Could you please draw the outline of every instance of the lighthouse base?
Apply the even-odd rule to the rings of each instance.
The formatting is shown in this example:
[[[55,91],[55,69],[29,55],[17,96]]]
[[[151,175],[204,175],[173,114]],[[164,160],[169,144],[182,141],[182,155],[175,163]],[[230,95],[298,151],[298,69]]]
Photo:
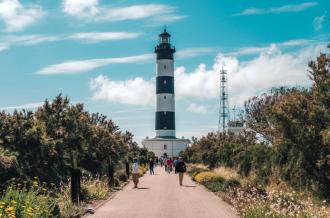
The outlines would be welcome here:
[[[156,137],[156,138],[149,139],[145,139],[142,141],[142,145],[150,151],[154,152],[155,156],[159,157],[163,156],[172,157],[178,157],[180,152],[184,150],[188,145],[191,142],[187,139],[167,138],[160,138]]]

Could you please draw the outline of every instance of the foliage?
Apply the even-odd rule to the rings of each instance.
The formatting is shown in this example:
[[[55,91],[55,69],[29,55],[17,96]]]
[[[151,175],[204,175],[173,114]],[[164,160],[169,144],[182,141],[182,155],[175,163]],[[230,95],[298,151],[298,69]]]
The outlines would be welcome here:
[[[83,178],[81,184],[82,189],[85,189],[86,191],[86,195],[85,197],[87,201],[94,200],[102,200],[107,199],[107,198],[109,195],[110,189],[107,182],[107,178],[103,178]]]
[[[61,217],[66,218],[77,217],[81,217],[84,213],[84,209],[72,203],[71,198],[70,190],[70,186],[63,184],[62,183],[60,190],[59,201],[58,205],[59,205]]]
[[[288,218],[310,218],[315,217],[322,218],[329,217],[330,214],[324,202],[316,204],[310,199],[304,198],[295,192],[285,192],[280,191],[265,193],[261,193],[257,188],[252,188],[248,191],[244,190],[240,188],[236,188],[230,190],[227,194],[226,199],[230,201],[234,206],[244,217],[249,218]]]
[[[32,182],[36,176],[47,184],[54,183],[57,188],[61,188],[58,198],[62,217],[80,216],[83,212],[81,208],[71,204],[69,185],[70,179],[70,174],[74,162],[72,157],[77,153],[77,164],[83,175],[91,175],[89,179],[83,178],[81,199],[86,200],[104,199],[109,194],[106,179],[102,176],[107,174],[110,161],[114,164],[114,171],[122,172],[125,161],[131,161],[133,157],[137,157],[141,160],[147,160],[152,154],[145,149],[139,148],[133,140],[133,135],[129,132],[121,132],[111,119],[108,119],[103,115],[86,111],[83,104],[70,104],[69,98],[58,95],[51,101],[45,100],[44,105],[34,111],[16,111],[12,113],[0,112],[0,189],[5,188],[4,192],[0,194],[0,199],[13,194],[37,200],[45,195],[31,189],[6,189],[11,178],[16,178],[22,181]],[[9,212],[14,213],[16,209],[6,201],[6,204],[1,206]],[[124,178],[122,173],[118,173],[114,183],[118,186]],[[35,214],[40,214],[36,208],[42,206],[32,205],[30,210]],[[48,202],[48,214],[52,213],[52,202]],[[43,212],[42,217],[49,216]]]
[[[133,135],[128,132],[121,132],[117,126],[103,115],[96,113],[88,113],[84,108],[83,104],[72,105],[67,97],[63,97],[59,94],[52,102],[46,100],[43,106],[39,108],[34,112],[28,111],[15,111],[11,114],[0,112],[0,170],[1,168],[0,186],[4,184],[8,179],[13,177],[30,180],[35,176],[48,183],[53,182],[59,187],[61,181],[67,182],[70,174],[70,170],[73,164],[72,157],[76,150],[78,154],[78,166],[85,172],[93,176],[106,174],[110,157],[112,162],[119,167],[124,160],[130,159],[134,156],[139,156],[139,158],[146,159],[148,152],[144,149],[140,149],[133,140]]]
[[[197,174],[201,172],[208,171],[206,169],[195,167],[193,167],[188,170],[188,174],[194,179]]]
[[[217,192],[221,191],[224,192],[229,190],[233,188],[234,187],[240,187],[240,183],[239,180],[233,178],[229,179],[228,180],[218,175],[211,179],[203,182],[202,184],[211,191],[213,192]]]
[[[36,180],[35,180],[30,188],[27,184],[13,183],[8,186],[0,198],[0,217],[9,218],[20,217],[35,218],[54,217],[58,215],[58,211],[57,207],[58,199],[54,191],[51,190],[46,187],[45,183],[41,184]]]
[[[273,89],[268,93],[249,99],[245,104],[245,117],[246,131],[238,136],[225,133],[209,133],[198,140],[194,139],[192,145],[180,154],[190,163],[203,163],[212,168],[219,166],[230,167],[237,170],[241,176],[246,177],[253,175],[255,185],[264,187],[269,183],[271,178],[278,181],[285,181],[298,190],[307,190],[326,198],[330,198],[330,72],[330,57],[325,54],[320,54],[317,60],[309,63],[309,75],[313,85],[309,89],[296,87],[292,88],[282,87]]]
[[[207,171],[205,172],[201,172],[197,174],[193,177],[193,180],[199,183],[204,183],[211,180],[215,177],[218,176],[213,172]]]
[[[126,171],[124,170],[120,170],[115,173],[115,177],[117,178],[122,182],[126,182],[128,178],[127,177]]]

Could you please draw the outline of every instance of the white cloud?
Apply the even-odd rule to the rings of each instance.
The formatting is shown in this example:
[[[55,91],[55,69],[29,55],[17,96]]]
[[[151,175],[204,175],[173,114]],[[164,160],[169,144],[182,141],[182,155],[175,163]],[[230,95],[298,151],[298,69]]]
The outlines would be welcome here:
[[[226,56],[239,56],[252,55],[259,54],[268,50],[270,46],[262,46],[260,47],[245,47],[239,48],[233,51],[225,53]],[[282,49],[282,48],[297,47],[305,46],[309,45],[313,45],[318,43],[318,41],[309,39],[296,39],[294,40],[290,40],[282,42],[277,43],[273,43],[272,42],[271,47],[272,45]]]
[[[155,20],[156,22],[167,23],[176,21],[184,19],[188,17],[189,16],[184,15],[180,15],[170,14],[169,15],[159,16],[161,17],[156,17]]]
[[[155,96],[154,94],[155,90],[155,86],[153,81],[146,81],[139,77],[125,81],[114,81],[107,77],[102,75],[100,75],[90,81],[90,87],[93,93],[92,100],[101,100],[122,103],[122,104],[139,105],[153,105],[155,101]]]
[[[276,44],[271,44],[268,49],[260,52],[258,56],[252,58],[246,61],[241,61],[235,56],[226,56],[220,53],[216,57],[212,68],[208,69],[205,64],[201,64],[192,72],[187,72],[186,68],[182,66],[175,69],[175,87],[177,99],[187,98],[192,99],[218,99],[220,82],[219,81],[219,71],[224,66],[228,73],[229,83],[228,81],[230,100],[230,105],[242,106],[245,100],[266,91],[273,87],[286,86],[306,86],[310,85],[310,80],[307,75],[308,62],[316,57],[320,51],[324,51],[326,47],[326,43],[320,43],[305,47],[300,48],[294,51],[286,52],[282,51]],[[95,81],[104,81],[102,82],[93,82],[93,99],[106,100],[113,102],[128,103],[138,105],[144,105],[151,102],[154,97],[154,80],[145,80],[138,78],[126,81],[114,81],[102,76]],[[196,105],[190,105],[188,109],[203,112],[205,109]],[[130,96],[134,96],[125,101],[125,91]],[[130,92],[137,91],[136,95]],[[138,83],[141,88],[136,88]]]
[[[241,106],[245,100],[264,91],[268,91],[271,87],[282,86],[309,85],[310,81],[307,75],[308,62],[316,57],[320,51],[325,49],[325,44],[321,44],[309,47],[302,48],[296,52],[286,53],[282,52],[274,43],[266,51],[262,51],[258,56],[247,61],[241,62],[237,57],[231,56],[225,56],[219,53],[211,70],[207,70],[205,65],[201,64],[194,72],[188,73],[184,67],[177,68],[175,73],[176,77],[176,83],[181,85],[176,87],[178,98],[187,97],[217,99],[219,94],[219,72],[223,65],[228,73],[229,82],[230,104]]]
[[[104,7],[103,12],[100,16],[96,17],[96,20],[103,21],[101,20],[108,21],[116,21],[133,20],[146,18],[162,14],[170,14],[174,12],[175,8],[170,6],[159,4],[145,4],[143,5],[136,5],[124,7],[114,8],[105,8]]]
[[[56,36],[42,35],[13,35],[2,38],[2,40],[11,45],[34,45],[47,42],[59,41],[60,39],[61,38]]]
[[[142,34],[138,33],[130,32],[86,32],[84,33],[77,33],[69,35],[68,38],[71,39],[84,41],[92,43],[101,41],[118,40],[129,39],[133,39],[138,37]]]
[[[96,69],[97,68],[102,67],[113,64],[139,63],[144,62],[150,62],[155,59],[154,54],[142,54],[140,55],[132,56],[116,58],[92,59],[84,60],[78,60],[68,61],[61,63],[56,64],[45,67],[37,72],[37,74],[45,75],[58,74],[75,74]],[[179,59],[189,58],[192,57],[204,55],[215,51],[214,49],[208,48],[198,47],[200,48],[190,48],[184,49],[180,52],[178,52]]]
[[[33,35],[10,35],[0,38],[0,40],[4,43],[0,43],[0,51],[7,49],[12,46],[28,46],[35,45],[48,42],[65,41],[69,40],[74,41],[79,41],[85,43],[95,43],[105,41],[121,40],[128,39],[133,39],[138,37],[142,34],[134,32],[79,32],[81,33],[76,33],[57,35],[37,35],[39,34]]]
[[[91,21],[117,21],[134,20],[148,18],[154,18],[159,21],[163,21],[170,22],[186,18],[186,16],[176,15],[176,8],[174,7],[162,4],[146,4],[134,5],[122,7],[118,7],[100,6],[99,1],[97,0],[63,0],[62,3],[63,11],[67,14],[76,18]]]
[[[0,43],[0,51],[3,51],[8,49],[9,47],[10,46],[6,43]]]
[[[280,7],[264,8],[250,8],[243,10],[243,11],[233,15],[234,16],[241,16],[254,15],[269,14],[280,13],[297,12],[305,10],[315,6],[319,3],[316,2],[307,2],[303,3],[294,5],[285,5]]]
[[[283,52],[277,44],[272,44],[265,50],[261,50],[258,56],[252,58],[246,61],[240,61],[236,56],[229,56],[219,53],[216,57],[212,68],[208,69],[205,64],[201,64],[192,72],[187,72],[186,68],[182,66],[175,69],[175,86],[177,101],[183,98],[196,99],[209,99],[217,100],[219,96],[219,88],[220,84],[219,73],[223,67],[227,70],[229,82],[228,83],[230,98],[230,105],[242,106],[245,100],[266,91],[273,87],[286,86],[307,86],[311,84],[307,74],[308,62],[313,59],[322,51],[324,52],[326,48],[326,43],[320,43],[309,46],[303,46],[295,51]],[[141,78],[137,78],[126,81],[114,81],[102,75],[91,81],[91,89],[93,93],[93,99],[104,100],[120,103],[140,105],[151,105],[155,98],[155,89],[153,80],[145,80]],[[207,108],[200,105],[192,104],[186,110],[202,113],[207,112]],[[291,44],[297,44],[293,40]]]
[[[20,31],[33,24],[39,20],[46,14],[39,5],[34,5],[24,6],[17,0],[2,0],[0,3],[0,17],[3,21],[5,24],[5,31],[10,32]]]
[[[314,26],[314,30],[317,31],[321,30],[322,28],[325,17],[325,15],[320,16],[316,17],[315,17],[313,21]]]
[[[34,109],[40,107],[45,103],[43,102],[35,102],[33,103],[29,103],[21,105],[15,106],[6,107],[0,108],[0,111],[4,111],[3,110],[7,111],[23,109]]]
[[[132,56],[116,58],[94,59],[84,60],[68,61],[63,63],[51,65],[44,68],[38,71],[37,74],[45,75],[60,74],[74,74],[78,73],[92,70],[96,68],[102,67],[113,64],[134,63],[139,63],[147,61],[151,61],[154,56],[153,54],[144,54],[140,55]]]
[[[209,47],[197,47],[193,48],[189,48],[183,49],[177,52],[175,56],[178,59],[192,58],[193,57],[204,55],[217,52],[216,51],[216,49]]]
[[[190,111],[191,112],[204,114],[207,113],[207,107],[203,105],[199,105],[194,103],[192,103],[187,107],[187,111]]]
[[[99,12],[98,7],[98,0],[63,0],[62,4],[63,10],[66,13],[73,16],[84,17],[90,17],[94,16]]]

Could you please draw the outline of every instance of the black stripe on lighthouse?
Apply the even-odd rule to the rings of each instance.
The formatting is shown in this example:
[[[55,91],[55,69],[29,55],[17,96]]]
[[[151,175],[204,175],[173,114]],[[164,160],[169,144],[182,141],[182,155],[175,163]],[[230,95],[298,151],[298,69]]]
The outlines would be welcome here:
[[[173,94],[174,94],[174,78],[170,76],[160,76],[156,78],[156,94],[166,93]]]
[[[170,44],[162,43],[158,45],[155,48],[155,52],[157,55],[157,60],[164,59],[168,59],[173,60],[173,55],[175,52],[175,48],[172,48]]]
[[[156,122],[155,129],[158,130],[175,130],[175,112],[171,112],[167,111],[166,112],[162,111],[157,111],[156,114]]]

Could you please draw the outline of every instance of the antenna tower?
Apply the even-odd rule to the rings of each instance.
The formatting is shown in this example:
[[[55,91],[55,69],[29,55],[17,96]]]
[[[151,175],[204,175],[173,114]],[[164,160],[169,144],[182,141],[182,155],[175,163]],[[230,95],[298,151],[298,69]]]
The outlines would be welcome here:
[[[220,98],[219,117],[219,130],[218,128],[219,134],[221,130],[224,134],[225,133],[230,116],[229,110],[228,91],[228,86],[227,71],[222,68],[222,69],[220,72],[220,95],[219,100]]]

